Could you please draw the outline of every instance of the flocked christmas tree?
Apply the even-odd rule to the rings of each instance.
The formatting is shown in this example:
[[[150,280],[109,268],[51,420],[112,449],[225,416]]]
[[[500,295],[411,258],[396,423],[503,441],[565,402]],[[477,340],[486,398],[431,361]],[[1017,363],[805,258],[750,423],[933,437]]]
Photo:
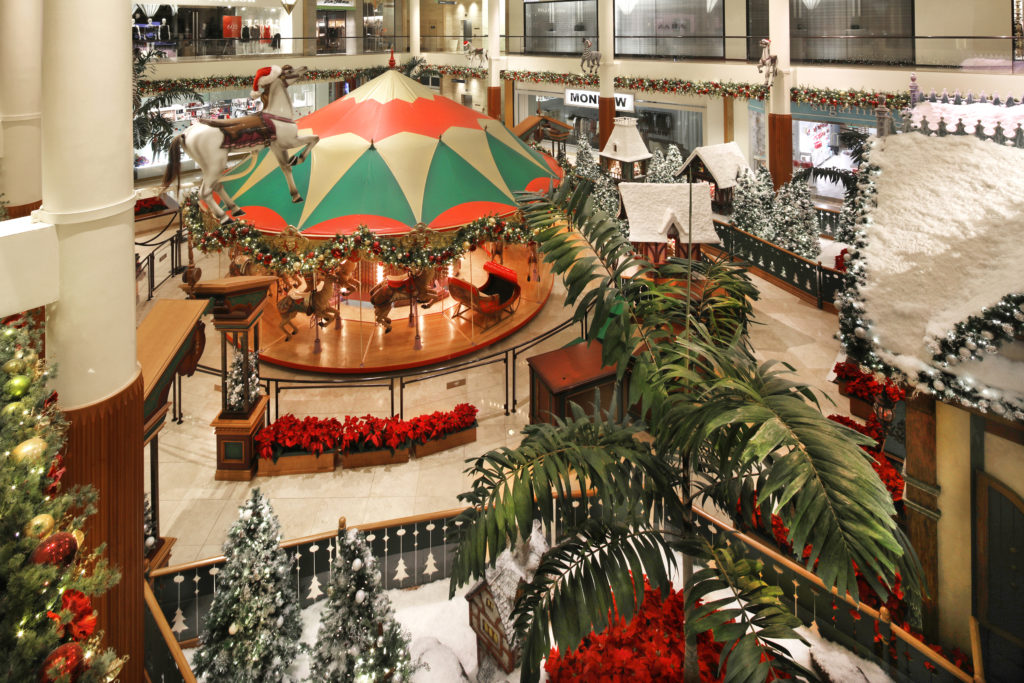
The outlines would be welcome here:
[[[411,661],[409,653],[409,638],[396,621],[388,598],[380,583],[380,574],[360,532],[352,528],[339,537],[333,576],[312,659],[310,680],[317,683],[351,681],[390,681],[394,683],[408,681],[417,667]]]
[[[763,167],[752,173],[745,173],[738,180],[734,194],[732,221],[735,227],[772,242],[775,236],[772,226],[772,211],[775,195],[771,176],[767,169]]]
[[[294,566],[280,546],[280,524],[267,499],[257,487],[239,510],[239,519],[231,528],[223,548],[227,560],[216,577],[216,592],[193,663],[194,672],[218,683],[239,683],[257,681],[288,681],[287,671],[300,650],[301,620],[295,592],[289,581]]]
[[[575,161],[574,171],[578,176],[586,178],[595,179],[603,174],[594,156],[592,148],[586,136],[579,138]]]
[[[645,178],[645,182],[652,183],[662,183],[675,182],[669,176],[665,162],[665,154],[659,149],[654,152],[648,163],[647,173]]]
[[[113,680],[123,664],[114,652],[100,647],[92,600],[117,582],[117,574],[99,554],[79,548],[84,540],[81,530],[87,516],[95,510],[96,492],[88,487],[62,488],[65,421],[56,406],[57,395],[45,387],[52,374],[38,357],[40,334],[23,319],[0,326],[0,654],[0,681],[74,681],[78,683]]]
[[[257,352],[251,352],[244,354],[236,350],[226,379],[227,405],[229,410],[235,412],[245,411],[246,405],[251,406],[255,404],[260,394],[259,361]],[[244,367],[248,355],[249,369],[248,381],[246,381]]]
[[[775,200],[772,214],[773,232],[773,242],[778,245],[808,259],[816,260],[820,253],[819,229],[816,211],[806,181],[792,181],[781,186]]]

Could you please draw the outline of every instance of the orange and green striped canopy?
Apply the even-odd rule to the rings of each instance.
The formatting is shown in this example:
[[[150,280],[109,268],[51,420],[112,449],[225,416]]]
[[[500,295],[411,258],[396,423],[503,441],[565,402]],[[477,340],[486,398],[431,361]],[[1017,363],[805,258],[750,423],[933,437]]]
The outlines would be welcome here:
[[[560,173],[554,159],[527,146],[499,121],[435,93],[392,69],[320,110],[298,120],[299,134],[312,132],[321,138],[307,161],[292,168],[294,180],[305,202],[292,203],[284,175],[268,148],[234,166],[223,178],[224,188],[261,231],[278,232],[292,225],[311,238],[347,234],[362,224],[382,234],[405,232],[420,221],[435,229],[455,228],[489,214],[505,215],[515,210],[514,192],[524,190],[544,190]]]

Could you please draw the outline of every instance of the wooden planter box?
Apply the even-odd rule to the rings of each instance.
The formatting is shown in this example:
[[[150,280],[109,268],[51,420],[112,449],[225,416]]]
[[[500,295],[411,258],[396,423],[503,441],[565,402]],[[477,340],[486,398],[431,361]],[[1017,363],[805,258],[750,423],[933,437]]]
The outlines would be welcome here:
[[[389,448],[369,451],[339,453],[341,467],[346,468],[352,468],[404,463],[409,461],[410,453],[408,448],[403,447],[393,451]]]
[[[477,437],[477,428],[474,426],[448,435],[442,438],[432,440],[422,444],[416,444],[412,447],[413,457],[420,458],[439,453],[446,450],[470,443],[475,442]]]
[[[257,476],[274,476],[292,474],[302,474],[324,472],[332,472],[335,468],[335,451],[328,451],[318,455],[312,453],[300,451],[282,453],[276,461],[260,457],[257,464]]]
[[[872,405],[860,398],[849,393],[847,389],[849,381],[844,379],[837,379],[840,394],[847,397],[850,402],[850,411],[852,415],[861,419],[866,420],[870,418],[874,413]]]

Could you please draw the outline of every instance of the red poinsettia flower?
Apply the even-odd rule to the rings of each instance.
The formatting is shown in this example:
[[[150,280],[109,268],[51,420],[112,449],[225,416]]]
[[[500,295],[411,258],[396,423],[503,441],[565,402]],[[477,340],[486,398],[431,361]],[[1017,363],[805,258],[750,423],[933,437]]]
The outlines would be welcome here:
[[[69,589],[62,594],[62,602],[61,615],[48,610],[47,616],[54,621],[58,634],[63,638],[67,632],[74,640],[81,641],[90,638],[96,629],[96,616],[89,597],[77,590]],[[70,619],[63,623],[65,612],[70,614]]]

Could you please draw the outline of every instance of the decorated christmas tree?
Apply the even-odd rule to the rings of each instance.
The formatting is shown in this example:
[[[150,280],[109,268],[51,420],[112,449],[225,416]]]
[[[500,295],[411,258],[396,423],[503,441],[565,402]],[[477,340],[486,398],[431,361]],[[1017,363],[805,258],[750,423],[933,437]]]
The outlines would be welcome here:
[[[360,532],[352,528],[339,537],[333,577],[312,658],[311,682],[368,681],[407,682],[417,667],[410,661],[409,638],[395,619],[387,595],[380,584],[380,574]]]
[[[72,681],[82,683],[113,680],[124,664],[113,651],[101,648],[92,601],[117,582],[117,574],[98,553],[82,550],[84,521],[95,509],[96,491],[82,486],[67,490],[61,487],[66,424],[56,405],[57,395],[45,387],[52,374],[38,355],[41,334],[22,320],[0,326],[0,654],[0,681]]]
[[[236,350],[227,376],[226,387],[228,409],[235,412],[242,412],[247,405],[254,405],[260,394],[261,387],[258,368],[259,364],[258,355],[255,351],[244,354]],[[248,382],[246,382],[244,368],[248,356],[249,369]]]
[[[603,175],[601,170],[597,162],[594,157],[593,151],[586,136],[579,137],[578,148],[576,153],[574,170],[577,176],[586,178],[595,179]]]
[[[227,560],[217,576],[217,589],[193,663],[194,672],[219,683],[287,680],[287,671],[300,650],[301,620],[294,590],[289,581],[294,566],[280,546],[280,524],[267,499],[257,487],[239,510],[239,520],[231,527],[223,549]]]
[[[664,162],[667,173],[671,179],[666,182],[681,182],[675,175],[681,168],[685,161],[678,147],[674,144],[670,144],[667,149]]]
[[[773,232],[773,242],[779,246],[812,260],[816,260],[820,253],[819,230],[816,212],[806,181],[791,181],[780,188],[775,200],[772,214]]]
[[[732,219],[735,227],[770,241],[774,240],[774,231],[772,227],[772,212],[775,195],[771,176],[767,169],[759,168],[756,172],[743,174],[739,179],[735,188]]]
[[[665,155],[660,149],[655,151],[648,163],[648,167],[645,181],[649,183],[662,183],[675,182],[670,178],[665,161]]]

